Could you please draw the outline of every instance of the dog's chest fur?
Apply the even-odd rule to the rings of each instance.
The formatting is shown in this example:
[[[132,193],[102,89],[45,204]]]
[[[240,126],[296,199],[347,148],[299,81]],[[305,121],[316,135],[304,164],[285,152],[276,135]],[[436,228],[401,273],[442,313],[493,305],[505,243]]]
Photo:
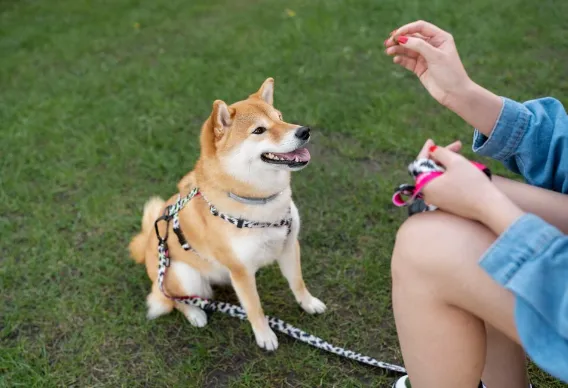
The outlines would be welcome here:
[[[300,222],[299,213],[294,203],[292,201],[289,206],[292,223],[289,234],[286,226],[279,227],[255,228],[234,230],[234,233],[230,233],[226,236],[226,240],[238,260],[245,265],[248,270],[252,273],[263,267],[272,264],[277,258],[289,253],[292,246],[290,243],[295,241],[299,232]],[[219,264],[207,277],[215,283],[224,283],[228,278],[228,270]],[[263,221],[278,221],[270,219],[263,219]]]
[[[288,235],[286,226],[278,228],[269,228],[241,230],[241,232],[228,237],[228,242],[237,259],[246,266],[247,270],[251,273],[255,273],[258,269],[271,264],[281,255],[284,253],[284,249],[290,238],[294,238],[292,234]],[[214,257],[212,269],[203,275],[211,282],[215,284],[226,284],[230,283],[230,278],[228,269],[219,263],[218,259]]]
[[[230,244],[237,258],[253,273],[260,268],[272,263],[276,258],[282,254],[288,236],[286,227],[280,227],[278,228],[266,228],[255,230],[250,230],[244,231],[238,235],[234,236],[230,239]]]

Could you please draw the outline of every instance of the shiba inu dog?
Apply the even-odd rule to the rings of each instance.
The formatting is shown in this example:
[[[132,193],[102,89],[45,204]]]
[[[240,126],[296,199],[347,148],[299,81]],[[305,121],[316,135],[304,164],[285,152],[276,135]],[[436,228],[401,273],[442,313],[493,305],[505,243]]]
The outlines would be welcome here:
[[[149,199],[144,207],[141,232],[132,239],[129,246],[130,254],[137,263],[145,263],[148,275],[154,284],[147,298],[147,318],[152,319],[176,309],[183,313],[192,325],[200,328],[208,323],[206,313],[197,307],[180,303],[167,296],[195,295],[205,298],[213,298],[211,284],[232,284],[251,324],[258,346],[268,350],[275,350],[278,345],[277,337],[269,326],[262,308],[255,280],[257,270],[276,261],[301,307],[309,313],[323,313],[327,306],[309,292],[303,280],[300,259],[300,248],[297,238],[300,226],[299,212],[293,201],[290,184],[291,172],[302,170],[310,161],[309,151],[305,148],[310,138],[310,128],[285,122],[281,114],[273,105],[274,79],[268,78],[257,92],[242,101],[229,105],[220,100],[214,101],[212,113],[202,126],[200,140],[201,154],[194,168],[177,184],[182,196],[196,187],[199,193],[179,212],[179,228],[193,249],[187,250],[177,239],[171,223],[159,224],[160,233],[168,235],[167,245],[171,261],[162,292],[157,282],[158,272],[158,241],[153,223],[164,213],[167,206],[174,204],[179,196],[175,195],[166,201],[156,197]]]

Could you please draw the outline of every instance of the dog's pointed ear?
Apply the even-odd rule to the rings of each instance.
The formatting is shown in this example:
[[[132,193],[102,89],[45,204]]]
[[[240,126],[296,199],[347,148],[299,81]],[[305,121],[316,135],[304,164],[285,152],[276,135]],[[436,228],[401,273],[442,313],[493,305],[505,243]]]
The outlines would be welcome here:
[[[254,95],[270,105],[273,105],[274,83],[274,79],[272,78],[267,78],[264,82],[260,88]]]
[[[213,104],[213,110],[211,116],[213,126],[213,130],[216,138],[220,138],[224,135],[231,124],[232,120],[231,115],[229,108],[225,102],[221,100],[216,100]]]

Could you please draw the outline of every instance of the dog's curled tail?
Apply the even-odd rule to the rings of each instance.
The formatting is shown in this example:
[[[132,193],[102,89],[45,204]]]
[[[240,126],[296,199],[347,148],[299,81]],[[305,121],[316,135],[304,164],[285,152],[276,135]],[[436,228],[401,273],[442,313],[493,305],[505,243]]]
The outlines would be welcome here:
[[[156,220],[161,214],[165,206],[165,201],[158,197],[152,197],[145,203],[143,213],[141,229],[141,232],[134,237],[129,244],[129,249],[131,257],[138,263],[143,263],[145,260],[145,253],[148,240],[154,229],[153,227]]]

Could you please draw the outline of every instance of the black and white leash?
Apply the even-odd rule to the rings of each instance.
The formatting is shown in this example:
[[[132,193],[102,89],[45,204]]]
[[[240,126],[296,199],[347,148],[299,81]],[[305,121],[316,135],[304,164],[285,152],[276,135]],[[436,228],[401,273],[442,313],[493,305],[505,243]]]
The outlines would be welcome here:
[[[179,198],[175,204],[167,208],[165,214],[156,221],[155,226],[157,236],[159,241],[158,252],[158,280],[159,288],[165,296],[177,302],[200,308],[206,311],[219,312],[243,320],[247,318],[245,310],[240,306],[224,302],[207,300],[195,295],[177,297],[168,295],[164,288],[164,280],[167,270],[171,263],[167,246],[167,225],[165,237],[161,237],[158,228],[158,223],[163,220],[167,221],[174,220],[174,230],[180,239],[180,243],[185,250],[190,250],[199,255],[187,242],[182,234],[178,234],[179,226],[178,212],[193,198],[200,192],[195,188],[185,198]],[[341,347],[336,346],[320,338],[306,332],[277,318],[267,317],[269,325],[273,329],[316,348],[368,365],[400,373],[407,373],[404,367],[384,362]],[[246,222],[239,225],[249,227],[268,227],[261,223]],[[283,221],[269,225],[275,227],[285,226],[290,229],[290,223],[286,222],[288,218]],[[213,212],[213,206],[209,204],[213,214],[219,216]]]
[[[403,373],[407,373],[404,367],[377,360],[371,357],[363,355],[354,351],[336,346],[320,338],[306,332],[280,319],[272,317],[267,317],[270,327],[295,339],[317,348],[358,362],[396,372]],[[179,297],[167,296],[177,302],[192,306],[198,307],[206,311],[216,312],[220,312],[232,317],[242,320],[246,320],[247,316],[245,310],[240,306],[224,302],[207,300],[197,296],[189,296]],[[164,279],[170,260],[166,246],[161,244],[159,250],[158,282],[162,292]]]

